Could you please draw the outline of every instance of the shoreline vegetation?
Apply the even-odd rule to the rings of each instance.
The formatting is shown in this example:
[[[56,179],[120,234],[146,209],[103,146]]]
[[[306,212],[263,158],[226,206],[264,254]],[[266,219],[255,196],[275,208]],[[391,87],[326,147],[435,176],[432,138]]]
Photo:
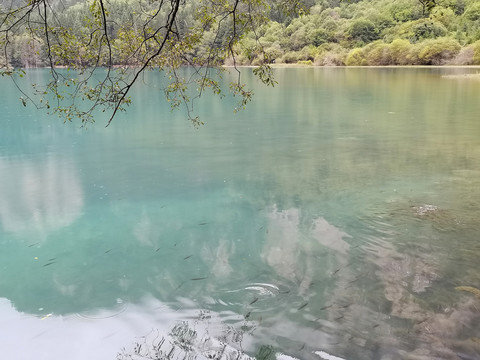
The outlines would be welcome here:
[[[358,65],[334,65],[330,66],[326,65],[320,65],[300,63],[292,63],[288,64],[282,63],[278,64],[274,63],[269,65],[272,69],[291,68],[437,68],[466,69],[480,69],[480,65],[418,65],[364,65],[366,66]],[[231,65],[223,65],[224,68],[255,68],[259,65],[239,65],[235,66]],[[470,75],[476,75],[475,73]]]
[[[304,9],[298,15],[281,13],[278,2],[267,0],[267,21],[254,31],[245,31],[234,46],[235,59],[230,55],[219,55],[226,40],[230,35],[228,26],[205,28],[184,54],[185,64],[197,64],[200,59],[208,58],[215,52],[214,66],[260,66],[266,64],[273,66],[357,66],[480,65],[480,2],[476,0],[451,0],[443,2],[437,1],[435,7],[426,10],[420,0],[314,0],[304,1]],[[64,28],[68,29],[70,38],[61,48],[48,48],[45,40],[35,35],[27,28],[18,28],[5,44],[4,51],[0,55],[0,67],[27,68],[45,67],[52,59],[56,65],[77,68],[108,65],[103,61],[120,66],[139,66],[135,56],[127,56],[132,41],[142,39],[141,23],[136,24],[137,19],[126,15],[144,12],[137,0],[111,0],[108,5],[108,27],[111,52],[98,63],[98,58],[90,53],[89,24],[87,20],[92,0],[82,1],[72,0],[58,16]],[[190,0],[188,6],[178,14],[177,21],[179,25],[179,36],[188,36],[190,30],[200,27],[196,12],[200,6],[199,0]],[[67,51],[75,56],[64,56]]]
[[[207,89],[220,96],[227,91],[237,98],[236,109],[242,109],[254,95],[239,79],[231,81],[226,89],[220,88],[215,69],[224,66],[254,66],[253,74],[266,85],[275,85],[271,67],[284,66],[399,66],[480,65],[480,0],[261,0],[252,2],[248,0],[175,0],[171,2],[142,0],[73,0],[47,5],[46,0],[33,1],[22,7],[6,0],[0,0],[0,46],[0,75],[25,74],[24,68],[52,68],[51,78],[44,84],[32,83],[34,99],[23,91],[22,104],[32,102],[39,108],[51,109],[67,122],[78,118],[83,123],[93,121],[94,109],[111,110],[108,126],[118,111],[123,111],[131,102],[130,89],[146,69],[159,69],[167,71],[169,83],[163,91],[172,108],[185,105],[190,120],[196,125],[204,124],[192,109],[188,88],[194,87],[200,94]],[[79,76],[66,77],[54,71],[57,67],[78,70]],[[180,76],[175,71],[184,65],[198,69],[187,77]],[[93,77],[96,68],[109,69],[99,78]],[[74,99],[86,100],[89,104],[79,103]]]

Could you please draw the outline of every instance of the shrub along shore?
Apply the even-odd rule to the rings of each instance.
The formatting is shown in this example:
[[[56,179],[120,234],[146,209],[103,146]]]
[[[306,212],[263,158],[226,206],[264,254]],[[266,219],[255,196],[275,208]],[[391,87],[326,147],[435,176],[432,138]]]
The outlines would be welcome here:
[[[259,42],[252,33],[243,41],[239,51],[241,55],[236,61],[245,64],[259,65],[265,61],[269,62],[290,64],[295,63],[323,66],[431,65],[480,65],[480,2],[476,0],[455,0],[437,1],[439,5],[430,10],[425,9],[418,0],[365,0],[361,1],[317,0],[308,10],[308,14],[291,19],[275,18],[255,34]]]

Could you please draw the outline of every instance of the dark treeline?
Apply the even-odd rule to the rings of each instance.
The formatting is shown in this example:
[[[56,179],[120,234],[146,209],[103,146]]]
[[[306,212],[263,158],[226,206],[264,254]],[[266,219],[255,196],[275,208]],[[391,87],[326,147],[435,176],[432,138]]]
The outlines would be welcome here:
[[[361,1],[321,0],[308,0],[301,11],[295,15],[281,11],[273,1],[266,15],[270,21],[253,32],[245,34],[243,39],[236,47],[236,65],[260,65],[264,63],[300,63],[324,66],[339,65],[442,65],[446,64],[469,65],[480,65],[480,2],[476,0],[447,0],[430,9],[425,8],[419,0],[365,0]],[[88,46],[90,31],[92,1],[63,3],[57,14],[62,25],[63,39],[68,39],[68,34],[72,34],[70,43],[64,42],[61,48],[50,49],[50,54],[56,54],[56,66],[80,66],[103,65],[93,63],[97,57]],[[135,65],[139,62],[133,57],[125,57],[131,44],[135,44],[145,17],[156,8],[137,0],[109,0],[108,5],[108,31],[111,35],[113,63],[119,65]],[[8,47],[0,56],[0,65],[5,66],[6,58],[11,67],[42,67],[48,64],[48,49],[44,39],[32,36],[33,32],[26,28],[19,29],[7,39]],[[228,37],[231,30],[227,23],[224,30],[218,28],[204,29],[201,36],[188,50],[190,60],[206,56],[222,37]],[[176,24],[178,33],[186,33],[191,27],[202,26],[196,15],[199,0],[187,0],[180,10]],[[62,56],[63,52],[71,54],[73,48],[76,56]],[[233,59],[227,57],[226,64],[231,66]]]

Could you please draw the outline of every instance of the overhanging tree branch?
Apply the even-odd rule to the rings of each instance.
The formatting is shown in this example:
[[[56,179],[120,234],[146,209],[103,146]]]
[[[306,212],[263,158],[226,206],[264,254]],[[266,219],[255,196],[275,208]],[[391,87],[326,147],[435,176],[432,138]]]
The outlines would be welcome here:
[[[130,90],[147,69],[162,69],[172,74],[170,85],[165,86],[165,94],[175,108],[182,102],[186,106],[191,120],[196,124],[201,123],[191,113],[193,106],[185,92],[188,86],[195,84],[198,88],[198,94],[192,99],[198,98],[207,87],[222,97],[223,90],[209,69],[223,64],[227,56],[235,57],[234,47],[253,26],[260,26],[265,19],[261,14],[268,6],[261,0],[170,0],[138,0],[127,4],[132,9],[127,22],[108,20],[112,12],[116,11],[117,1],[89,0],[60,11],[47,0],[31,0],[26,4],[16,7],[12,4],[0,10],[0,31],[4,57],[9,65],[1,71],[6,75],[18,73],[13,60],[13,42],[21,36],[36,40],[38,45],[45,54],[45,65],[50,68],[51,80],[45,85],[36,84],[33,90],[39,101],[25,93],[27,99],[40,108],[45,107],[68,121],[78,118],[83,124],[93,121],[97,110],[112,110],[106,126],[110,125],[117,113],[130,103]],[[242,97],[241,103],[245,104],[251,96],[238,79],[231,91]],[[176,69],[185,64],[195,69],[190,79],[184,79],[177,75]],[[213,40],[209,40],[207,34],[215,34]],[[203,49],[209,50],[202,54]]]
[[[136,73],[132,80],[120,91],[121,96],[115,105],[113,112],[106,126],[108,127],[119,109],[128,93],[133,85],[137,80],[141,73],[143,73],[154,59],[160,55],[169,39],[178,11],[180,3],[180,0],[172,0],[172,9],[168,17],[167,22],[167,30],[165,35],[156,52],[147,59],[141,67]]]

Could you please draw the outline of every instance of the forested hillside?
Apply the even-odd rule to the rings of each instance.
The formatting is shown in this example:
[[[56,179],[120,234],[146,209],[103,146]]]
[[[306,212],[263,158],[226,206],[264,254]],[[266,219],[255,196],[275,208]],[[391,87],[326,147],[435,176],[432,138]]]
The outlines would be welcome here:
[[[271,17],[273,21],[257,32],[268,59],[277,63],[291,63],[304,62],[319,65],[405,65],[480,64],[480,2],[476,0],[456,0],[446,1],[429,10],[419,0],[367,0],[361,1],[317,0],[308,10],[308,14],[291,19]],[[241,60],[245,63],[257,64],[264,59],[255,43],[254,38],[251,34],[243,43]]]
[[[323,66],[348,65],[433,65],[454,64],[463,65],[480,64],[480,0],[447,0],[430,9],[426,7],[418,0],[365,0],[361,1],[323,0],[310,0],[297,12],[285,12],[272,0],[268,12],[264,14],[270,21],[251,32],[245,33],[241,42],[235,45],[236,56],[235,63],[242,65],[259,65],[265,63],[299,63]],[[16,29],[15,35],[0,40],[6,46],[0,57],[0,64],[16,67],[40,67],[48,65],[48,56],[54,56],[58,66],[79,66],[102,65],[95,62],[98,56],[89,49],[90,25],[93,20],[89,18],[94,1],[84,2],[64,2],[56,5],[58,21],[63,24],[61,36],[63,40],[61,48],[48,47],[44,38],[35,35],[31,28]],[[136,66],[139,62],[133,57],[124,55],[131,53],[129,47],[138,41],[144,22],[142,15],[153,12],[156,6],[134,0],[110,0],[107,4],[108,27],[113,51],[111,55],[114,64]],[[178,13],[176,24],[178,34],[187,33],[193,28],[202,29],[188,47],[188,63],[195,63],[195,59],[208,57],[212,49],[230,35],[231,27],[203,27],[197,12],[201,0],[187,0]],[[228,65],[233,64],[233,58],[229,57],[216,57]]]

